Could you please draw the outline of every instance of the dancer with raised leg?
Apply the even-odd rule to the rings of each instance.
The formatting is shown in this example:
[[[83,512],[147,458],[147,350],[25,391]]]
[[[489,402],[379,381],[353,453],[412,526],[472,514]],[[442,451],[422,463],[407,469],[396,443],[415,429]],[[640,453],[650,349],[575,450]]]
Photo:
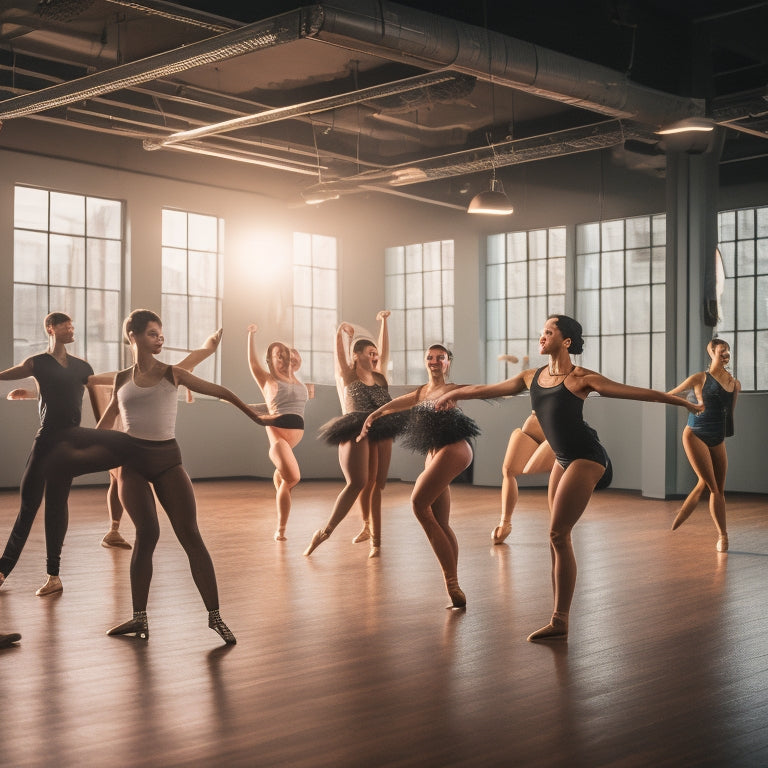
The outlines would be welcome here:
[[[710,492],[709,511],[718,532],[717,551],[725,553],[728,549],[725,497],[724,493],[728,462],[724,437],[733,436],[733,416],[741,384],[727,369],[730,359],[730,346],[724,339],[716,338],[707,343],[707,351],[711,360],[708,370],[696,373],[671,390],[669,394],[692,391],[698,403],[703,404],[704,410],[698,414],[690,414],[682,436],[683,446],[689,461],[698,478],[696,485],[685,500],[673,523],[672,530],[676,530],[693,512],[705,489]]]
[[[270,445],[269,457],[275,468],[273,479],[276,491],[277,525],[273,538],[277,541],[286,541],[285,531],[291,508],[291,492],[300,480],[300,469],[293,451],[302,439],[304,432],[304,412],[308,397],[307,387],[297,378],[296,373],[301,364],[301,359],[297,351],[293,356],[289,346],[275,340],[268,346],[266,354],[267,370],[261,365],[255,346],[255,336],[258,326],[252,323],[248,328],[248,359],[250,370],[266,401],[267,413],[259,416],[259,421],[265,428]]]
[[[382,422],[362,441],[357,440],[366,416],[391,399],[384,373],[387,367],[388,349],[387,319],[390,311],[380,311],[376,317],[380,323],[379,348],[368,338],[357,339],[352,348],[350,357],[347,352],[344,335],[351,341],[355,334],[354,326],[343,322],[336,332],[336,371],[338,388],[344,395],[344,414],[323,425],[319,435],[326,443],[338,446],[339,460],[346,482],[334,505],[330,518],[323,528],[316,531],[303,555],[309,556],[317,546],[329,538],[332,532],[344,518],[359,496],[363,510],[364,529],[355,537],[355,541],[363,541],[366,527],[370,529],[370,544],[369,557],[379,557],[381,542],[381,496],[386,483],[391,456],[393,438],[402,428],[404,421],[399,417],[390,417]]]
[[[371,429],[375,429],[377,420],[399,412],[410,411],[410,418],[402,436],[402,445],[425,456],[425,466],[415,483],[411,498],[413,512],[424,530],[440,565],[451,602],[448,608],[465,608],[466,598],[458,583],[458,542],[450,523],[451,494],[449,484],[471,464],[473,453],[469,440],[480,433],[476,423],[457,408],[437,411],[434,402],[442,396],[446,396],[459,386],[447,381],[452,355],[442,344],[430,346],[425,355],[425,364],[429,377],[429,382],[413,392],[397,398],[373,412],[365,421],[359,439],[363,440]]]
[[[549,358],[548,364],[536,370],[526,370],[499,384],[469,386],[451,391],[438,400],[437,408],[453,407],[458,400],[501,397],[520,393],[525,389],[530,390],[532,407],[557,458],[550,475],[548,492],[554,609],[550,623],[528,636],[529,641],[567,639],[569,615],[576,582],[577,567],[570,533],[582,515],[597,483],[604,475],[608,462],[607,455],[596,434],[583,420],[583,402],[592,391],[606,397],[665,403],[685,407],[693,413],[703,408],[677,396],[654,390],[624,385],[573,363],[570,356],[583,353],[582,325],[566,315],[552,315],[547,319],[540,337],[539,352]]]
[[[196,377],[184,369],[159,362],[155,358],[162,350],[164,339],[159,316],[148,310],[134,310],[124,322],[124,335],[131,345],[134,361],[133,366],[116,374],[112,398],[98,426],[105,431],[113,425],[118,414],[135,447],[135,456],[131,466],[123,466],[120,475],[120,500],[135,524],[136,537],[130,568],[133,615],[131,619],[109,630],[108,635],[134,634],[144,639],[148,638],[147,602],[153,567],[152,558],[160,534],[153,490],[168,516],[178,539],[187,554],[193,578],[208,612],[208,623],[229,645],[236,642],[235,636],[220,617],[217,585],[213,563],[198,529],[195,497],[191,481],[182,464],[180,450],[175,438],[175,427],[178,399],[177,389],[181,384],[193,392],[226,400],[234,405],[256,422],[257,418],[249,406],[228,389]]]

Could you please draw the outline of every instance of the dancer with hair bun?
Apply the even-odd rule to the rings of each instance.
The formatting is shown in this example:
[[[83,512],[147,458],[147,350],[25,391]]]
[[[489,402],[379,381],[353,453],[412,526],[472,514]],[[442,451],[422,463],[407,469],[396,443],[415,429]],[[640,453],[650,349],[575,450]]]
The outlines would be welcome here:
[[[447,397],[460,386],[447,381],[452,355],[443,345],[435,344],[426,351],[425,362],[430,381],[413,392],[399,397],[384,405],[368,416],[358,439],[363,441],[369,433],[376,428],[380,420],[405,411],[410,411],[410,417],[402,436],[402,445],[425,456],[425,466],[415,483],[411,498],[413,512],[424,530],[440,565],[451,602],[448,608],[465,608],[467,599],[458,582],[458,542],[450,523],[450,483],[471,464],[473,454],[470,439],[480,434],[477,424],[459,409],[435,410],[435,401],[442,396]]]
[[[330,518],[323,528],[316,531],[303,555],[308,556],[323,542],[328,539],[333,531],[345,517],[355,502],[360,496],[364,523],[363,530],[355,537],[354,542],[370,540],[369,558],[379,557],[381,542],[381,498],[388,474],[394,436],[403,428],[403,419],[395,417],[386,420],[364,440],[357,441],[362,425],[369,413],[391,400],[385,375],[389,352],[387,322],[390,312],[385,310],[378,313],[377,319],[380,323],[379,346],[367,338],[360,338],[352,345],[351,354],[347,352],[344,336],[351,342],[355,335],[355,329],[350,323],[342,323],[336,333],[336,366],[337,386],[344,399],[344,415],[331,420],[321,427],[319,437],[327,443],[338,446],[339,460],[346,484],[335,501]]]
[[[309,396],[306,385],[297,378],[296,373],[301,364],[301,359],[297,351],[278,341],[270,343],[266,352],[266,370],[260,363],[255,347],[255,335],[259,327],[252,323],[248,328],[248,358],[250,370],[266,401],[267,414],[259,414],[258,422],[265,427],[270,446],[269,457],[275,468],[273,479],[276,491],[277,526],[273,537],[275,541],[286,541],[285,531],[291,508],[291,491],[300,481],[300,469],[293,451],[302,439],[304,432],[304,411]]]
[[[581,324],[566,315],[551,315],[544,324],[539,343],[540,354],[549,356],[548,364],[538,369],[528,369],[499,384],[469,386],[450,391],[437,400],[437,408],[452,408],[458,400],[499,397],[518,394],[527,388],[530,392],[533,410],[556,457],[550,476],[548,494],[550,514],[550,544],[554,598],[554,609],[550,623],[528,636],[528,641],[567,639],[570,608],[576,583],[577,567],[570,533],[582,515],[596,485],[606,471],[608,458],[594,431],[583,421],[583,402],[592,391],[606,397],[665,403],[685,407],[694,414],[703,408],[680,397],[655,390],[624,385],[573,363],[570,356],[582,354],[584,343]]]
[[[143,639],[148,639],[147,601],[153,569],[152,558],[159,536],[159,527],[153,490],[168,516],[178,539],[187,554],[193,578],[208,612],[208,626],[218,633],[226,644],[234,644],[237,639],[219,615],[218,591],[213,563],[198,528],[195,497],[191,481],[183,466],[175,432],[179,385],[194,392],[226,400],[257,422],[258,418],[249,406],[228,389],[196,377],[180,367],[162,363],[155,359],[163,347],[162,323],[158,315],[150,310],[140,309],[132,311],[124,323],[124,334],[131,346],[134,365],[116,374],[112,398],[97,427],[109,431],[118,415],[134,446],[131,463],[122,467],[120,474],[120,500],[134,522],[136,534],[130,569],[133,615],[131,619],[109,630],[108,635],[132,634]]]
[[[717,552],[727,552],[728,540],[724,491],[728,462],[724,437],[733,436],[733,415],[741,385],[726,369],[730,361],[730,346],[724,339],[716,338],[707,343],[707,351],[711,360],[708,370],[693,374],[678,386],[669,391],[670,395],[692,390],[697,402],[704,404],[704,410],[698,414],[690,414],[682,436],[683,445],[689,461],[698,478],[697,484],[685,500],[673,523],[672,530],[676,530],[693,512],[705,489],[710,490],[709,511],[719,535],[716,546]]]

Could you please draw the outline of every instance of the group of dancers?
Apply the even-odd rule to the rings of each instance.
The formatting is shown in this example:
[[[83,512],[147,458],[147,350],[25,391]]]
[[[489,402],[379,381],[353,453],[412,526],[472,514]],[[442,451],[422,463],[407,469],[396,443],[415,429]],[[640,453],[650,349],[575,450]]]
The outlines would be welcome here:
[[[458,582],[458,541],[450,525],[450,483],[472,463],[472,439],[479,435],[477,424],[457,407],[458,400],[499,398],[530,391],[533,414],[511,435],[503,464],[501,521],[491,534],[493,544],[501,544],[511,532],[511,518],[517,499],[517,474],[550,471],[548,494],[554,604],[550,623],[528,636],[529,641],[566,639],[577,568],[570,534],[595,489],[610,482],[611,464],[595,432],[583,419],[583,401],[592,392],[608,397],[657,402],[684,407],[690,412],[682,443],[699,480],[675,519],[674,530],[693,512],[705,489],[710,492],[710,511],[719,533],[717,551],[728,551],[724,491],[727,462],[724,438],[733,433],[733,413],[740,386],[726,369],[731,353],[725,340],[713,339],[708,346],[710,370],[694,374],[669,392],[623,385],[573,363],[571,356],[583,353],[582,325],[566,315],[550,315],[540,335],[539,351],[549,362],[539,369],[528,368],[496,385],[460,385],[449,382],[452,353],[440,343],[428,347],[425,356],[427,383],[394,400],[388,393],[388,311],[378,312],[379,343],[343,322],[336,333],[336,376],[343,414],[321,427],[319,438],[337,447],[345,483],[324,526],[316,531],[303,555],[308,556],[327,539],[356,502],[360,502],[364,527],[353,541],[370,541],[370,558],[381,555],[381,499],[389,468],[393,439],[425,457],[424,469],[415,482],[410,502],[440,565],[453,610],[466,607],[466,597]],[[248,328],[248,365],[267,403],[251,407],[226,388],[193,376],[190,369],[218,347],[220,331],[178,365],[167,365],[155,359],[163,347],[161,318],[149,310],[134,310],[124,322],[124,334],[131,347],[134,365],[114,375],[111,398],[95,430],[79,427],[84,386],[102,382],[86,362],[65,352],[75,335],[70,317],[54,312],[45,319],[49,350],[1,373],[0,381],[34,377],[38,383],[41,421],[21,483],[21,508],[0,563],[0,587],[16,563],[44,494],[48,582],[36,592],[41,596],[63,590],[58,571],[67,521],[67,499],[73,476],[120,467],[113,475],[121,504],[133,519],[137,532],[130,565],[133,616],[106,633],[148,638],[147,601],[159,529],[152,487],[188,557],[193,577],[208,612],[209,625],[230,645],[237,640],[220,616],[214,567],[197,526],[194,493],[174,436],[179,386],[230,402],[267,431],[276,495],[277,523],[274,540],[284,542],[293,489],[301,478],[294,450],[303,436],[308,387],[296,376],[302,361],[297,351],[278,341],[268,345],[264,369],[255,350],[257,325]],[[0,646],[18,641],[16,633],[0,636]]]

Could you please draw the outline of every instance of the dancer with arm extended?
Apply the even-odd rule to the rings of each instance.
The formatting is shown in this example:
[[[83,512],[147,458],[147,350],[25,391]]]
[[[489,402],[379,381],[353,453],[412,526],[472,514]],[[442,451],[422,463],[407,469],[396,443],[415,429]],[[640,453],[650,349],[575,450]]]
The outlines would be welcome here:
[[[130,570],[133,611],[132,618],[108,631],[109,635],[133,634],[143,638],[148,638],[147,602],[152,573],[152,557],[160,534],[152,488],[168,516],[175,534],[187,554],[193,578],[208,612],[208,624],[229,644],[236,643],[235,637],[220,617],[217,583],[213,564],[197,525],[196,504],[192,483],[182,465],[180,450],[175,438],[175,426],[178,400],[177,389],[181,384],[194,392],[227,400],[254,420],[258,419],[248,405],[227,389],[194,376],[184,369],[156,361],[155,356],[161,352],[164,341],[160,317],[150,310],[134,310],[124,322],[124,333],[131,346],[134,360],[133,366],[117,374],[112,398],[98,426],[102,430],[109,430],[118,414],[135,447],[133,462],[122,467],[120,475],[120,500],[134,522],[136,535]]]
[[[673,523],[672,530],[676,530],[693,512],[705,489],[710,490],[709,510],[719,536],[716,546],[718,552],[728,551],[728,540],[724,491],[728,462],[724,438],[733,435],[733,416],[741,384],[726,370],[730,360],[730,346],[724,339],[716,338],[707,343],[707,351],[711,360],[708,370],[694,374],[668,392],[672,395],[692,390],[698,403],[703,404],[704,410],[698,414],[689,414],[688,422],[683,431],[682,442],[689,461],[698,478],[696,485],[685,500]]]
[[[466,606],[466,598],[458,583],[458,542],[450,524],[450,482],[468,467],[472,460],[473,454],[469,440],[480,433],[476,423],[457,408],[437,411],[434,406],[435,400],[444,395],[448,395],[459,386],[447,381],[452,355],[444,346],[439,344],[430,346],[424,359],[430,381],[414,392],[401,396],[384,405],[368,416],[358,438],[363,440],[379,419],[398,412],[411,411],[410,418],[402,437],[404,447],[425,455],[425,466],[415,483],[411,498],[414,514],[424,530],[440,565],[451,602],[448,608],[462,608]]]
[[[119,499],[118,477],[119,473],[119,467],[109,471],[110,482],[107,492],[107,508],[110,526],[108,531],[101,540],[101,546],[108,548],[132,549],[130,543],[123,538],[119,531],[120,522],[124,511]],[[115,372],[107,374],[99,374],[89,378],[87,386],[94,416],[97,422],[101,419],[103,412],[111,399]],[[223,330],[220,328],[208,337],[200,348],[192,351],[176,365],[181,368],[192,372],[197,365],[216,352],[221,341]]]
[[[606,471],[607,456],[595,433],[583,420],[583,402],[592,391],[606,397],[663,403],[685,407],[692,412],[701,411],[701,407],[676,396],[654,390],[624,385],[573,363],[569,355],[583,352],[582,327],[576,320],[564,315],[552,315],[546,321],[539,342],[539,353],[549,356],[548,364],[537,370],[526,370],[499,384],[470,386],[451,391],[438,400],[437,408],[452,407],[457,400],[498,397],[518,394],[526,388],[530,390],[533,409],[556,456],[550,476],[548,492],[554,609],[550,623],[528,636],[528,641],[567,639],[568,619],[576,581],[577,567],[570,533],[582,515],[596,485]]]
[[[370,340],[365,338],[357,339],[348,358],[344,337],[351,341],[355,333],[354,326],[343,322],[336,332],[336,368],[338,385],[344,394],[344,414],[323,425],[319,435],[326,443],[338,446],[339,460],[346,482],[336,500],[330,517],[324,528],[316,530],[304,555],[309,556],[319,544],[325,541],[350,510],[356,499],[360,496],[364,519],[370,522],[370,546],[369,557],[379,557],[381,541],[381,495],[386,483],[391,456],[393,438],[402,428],[404,421],[399,417],[391,417],[382,422],[362,441],[356,439],[368,414],[390,400],[387,381],[383,373],[387,362],[382,363],[378,347]],[[380,336],[384,349],[388,351],[386,323],[390,311],[382,311],[376,316],[381,325]],[[356,539],[362,540],[359,533]]]
[[[269,457],[275,468],[273,480],[276,491],[277,527],[274,536],[275,541],[286,541],[285,530],[291,507],[291,492],[300,480],[300,469],[293,451],[302,439],[304,432],[304,412],[308,396],[307,388],[296,376],[295,371],[302,364],[297,352],[294,359],[297,368],[293,368],[291,350],[284,344],[275,340],[268,346],[266,354],[267,370],[261,365],[255,346],[255,335],[258,329],[254,323],[248,327],[248,358],[250,370],[267,403],[268,414],[260,415],[259,422],[265,426],[270,445]]]

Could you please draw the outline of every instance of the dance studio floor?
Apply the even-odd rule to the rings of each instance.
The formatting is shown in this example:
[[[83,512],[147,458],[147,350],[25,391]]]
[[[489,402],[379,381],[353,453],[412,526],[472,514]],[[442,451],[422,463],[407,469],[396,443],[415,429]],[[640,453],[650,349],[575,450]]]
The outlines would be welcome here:
[[[459,578],[468,599],[467,611],[449,611],[439,567],[408,506],[410,484],[391,483],[385,493],[382,557],[369,561],[367,544],[351,544],[360,526],[357,509],[309,559],[301,553],[329,512],[339,482],[304,482],[296,489],[287,542],[275,544],[272,487],[265,480],[197,481],[200,525],[217,569],[222,615],[239,638],[236,647],[224,647],[211,629],[182,553],[164,516],[149,606],[151,639],[108,638],[104,630],[130,616],[129,552],[99,547],[106,525],[103,488],[74,488],[70,502],[70,528],[63,555],[61,595],[39,599],[34,593],[44,580],[43,517],[38,518],[20,564],[0,590],[0,632],[21,631],[21,645],[0,651],[0,764],[11,767],[272,766],[305,768],[482,766],[600,767],[768,766],[768,497],[736,494],[728,497],[730,553],[715,552],[716,533],[704,505],[675,533],[668,530],[679,502],[642,499],[639,494],[609,490],[597,494],[573,534],[580,568],[568,643],[530,644],[524,638],[550,618],[551,594],[544,490],[524,489],[508,544],[492,547],[489,535],[498,518],[498,489],[454,486],[452,519],[460,544]],[[4,542],[16,512],[16,492],[0,491],[0,537]]]

